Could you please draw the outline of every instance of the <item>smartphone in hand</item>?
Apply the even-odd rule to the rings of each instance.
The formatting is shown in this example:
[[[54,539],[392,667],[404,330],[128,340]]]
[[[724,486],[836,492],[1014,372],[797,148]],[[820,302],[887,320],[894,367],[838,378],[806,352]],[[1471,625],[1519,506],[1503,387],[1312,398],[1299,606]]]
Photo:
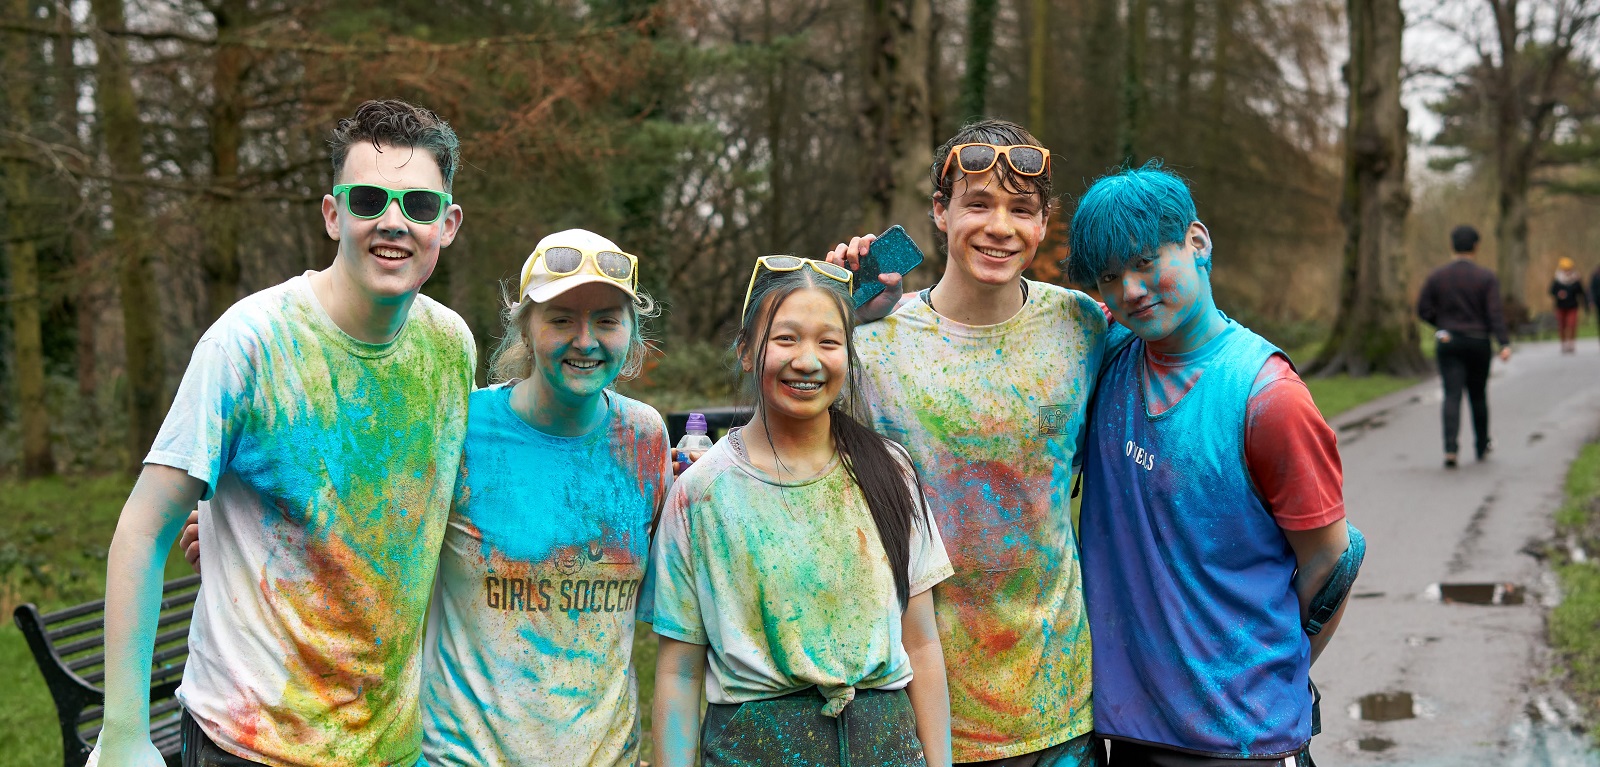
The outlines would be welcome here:
[[[905,275],[922,263],[924,257],[919,247],[901,225],[893,225],[871,243],[867,254],[860,259],[859,267],[855,272],[853,298],[855,306],[859,308],[882,292],[886,286],[877,278],[883,273],[896,273]]]

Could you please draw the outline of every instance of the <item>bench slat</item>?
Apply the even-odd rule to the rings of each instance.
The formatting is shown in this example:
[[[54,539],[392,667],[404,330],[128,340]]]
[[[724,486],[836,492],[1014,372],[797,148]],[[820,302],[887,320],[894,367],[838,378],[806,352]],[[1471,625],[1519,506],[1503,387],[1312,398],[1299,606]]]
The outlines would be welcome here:
[[[181,704],[175,699],[168,699],[162,702],[152,705],[150,711],[151,729],[152,739],[158,732],[170,727],[177,727],[182,713]],[[80,725],[79,733],[86,742],[92,742],[103,729],[103,724],[88,724],[103,719],[103,707],[95,706],[85,709],[79,720]]]
[[[159,672],[163,672],[172,667],[182,668],[184,661],[169,666],[165,662],[187,655],[187,644],[182,644],[153,654],[152,679]],[[103,682],[105,674],[104,668],[98,670],[81,674],[82,679],[94,685],[99,685]]]
[[[63,658],[95,648],[104,648],[104,634],[98,634],[68,643],[55,645],[56,653]],[[156,646],[187,636],[188,627],[186,623],[183,627],[158,634],[155,642]],[[173,616],[158,623],[158,629],[186,619],[188,615]],[[83,658],[68,661],[68,666],[75,671],[84,666],[74,666]],[[84,656],[89,658],[102,656]]]
[[[162,583],[162,613],[186,602],[194,602],[194,594],[181,594],[181,596],[167,596],[199,585],[201,577],[195,574]],[[106,610],[106,600],[102,599],[95,602],[88,602],[51,613],[44,613],[38,617],[42,623],[48,626]]]
[[[104,610],[104,601],[100,600],[41,615],[41,622],[47,627],[60,622]],[[163,587],[163,595],[196,586],[200,583],[200,576],[196,574],[166,582]],[[164,611],[180,603],[176,601],[169,602],[170,598],[164,596],[160,609]],[[188,601],[193,601],[193,597],[188,597]]]
[[[104,660],[103,645],[101,643],[102,651],[66,661],[66,666],[75,673],[87,668],[103,664]],[[156,635],[154,643],[156,647],[187,637],[189,627],[185,626]],[[155,664],[175,656],[171,651],[176,648],[171,649],[154,654]],[[182,654],[187,653],[187,646],[185,642],[182,646]],[[88,649],[94,645],[77,648],[81,650]],[[63,656],[69,654],[65,652],[58,652]]]
[[[57,641],[93,631],[103,631],[105,617],[101,615],[92,619],[70,624],[48,631],[46,635],[53,643]],[[158,620],[158,628],[167,626],[179,621],[188,620],[192,615],[192,609],[169,611],[164,602],[163,613]],[[198,591],[176,598],[172,607],[187,607],[193,604]],[[63,655],[71,653],[62,651]]]

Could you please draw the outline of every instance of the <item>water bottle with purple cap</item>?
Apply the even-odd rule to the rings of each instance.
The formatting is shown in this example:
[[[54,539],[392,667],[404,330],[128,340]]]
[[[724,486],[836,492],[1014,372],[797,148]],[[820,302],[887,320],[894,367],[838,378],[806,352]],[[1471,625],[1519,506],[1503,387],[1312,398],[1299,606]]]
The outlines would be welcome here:
[[[694,461],[690,451],[698,454],[710,449],[714,443],[708,435],[708,424],[704,414],[692,412],[688,416],[685,435],[681,438],[674,449],[673,458],[675,465],[675,474],[683,471]]]

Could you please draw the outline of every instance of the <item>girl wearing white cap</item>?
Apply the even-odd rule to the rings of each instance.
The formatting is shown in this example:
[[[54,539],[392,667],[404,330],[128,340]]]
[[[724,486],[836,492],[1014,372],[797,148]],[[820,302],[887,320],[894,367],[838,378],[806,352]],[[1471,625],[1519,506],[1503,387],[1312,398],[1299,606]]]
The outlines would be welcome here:
[[[650,299],[637,290],[637,259],[592,232],[569,230],[543,238],[522,269],[518,299],[506,310],[504,337],[490,364],[496,384],[471,394],[466,444],[443,548],[424,658],[422,690],[425,759],[429,765],[636,765],[638,758],[637,686],[631,660],[635,617],[648,557],[651,526],[671,481],[665,423],[656,410],[608,389],[617,376],[638,372],[645,350],[640,320],[655,313]]]

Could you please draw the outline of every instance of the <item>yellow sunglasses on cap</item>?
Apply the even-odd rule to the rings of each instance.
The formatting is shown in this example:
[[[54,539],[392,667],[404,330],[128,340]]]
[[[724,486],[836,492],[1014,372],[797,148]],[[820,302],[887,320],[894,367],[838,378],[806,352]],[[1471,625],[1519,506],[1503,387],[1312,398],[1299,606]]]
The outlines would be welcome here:
[[[630,292],[637,289],[637,257],[621,251],[605,249],[592,250],[562,245],[548,247],[535,253],[524,272],[521,281],[521,294],[526,295],[529,283],[533,276],[535,265],[542,260],[548,273],[557,277],[569,276],[580,271],[586,261],[593,264],[596,273],[629,288]]]
[[[758,258],[753,270],[741,310],[741,318],[747,312],[754,285],[762,269],[772,272],[793,272],[809,266],[818,274],[844,284],[848,293],[853,283],[853,274],[849,269],[824,261],[785,255],[772,255]]]

